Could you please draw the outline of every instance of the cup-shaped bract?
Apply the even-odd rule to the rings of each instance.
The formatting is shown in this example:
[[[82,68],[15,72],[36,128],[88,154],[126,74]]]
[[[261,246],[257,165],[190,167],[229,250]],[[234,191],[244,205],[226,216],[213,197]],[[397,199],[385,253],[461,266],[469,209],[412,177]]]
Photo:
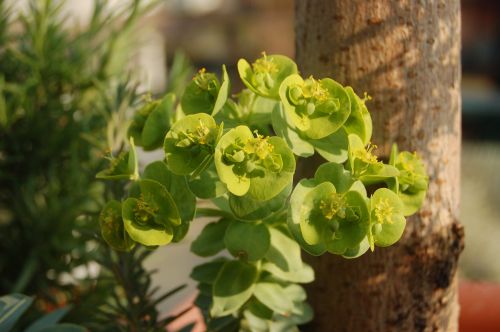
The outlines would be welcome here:
[[[128,136],[133,137],[135,142],[138,146],[142,146],[144,150],[148,151],[156,149],[162,146],[165,135],[170,127],[170,121],[175,105],[176,98],[174,94],[169,93],[161,100],[150,101],[140,109],[135,115],[128,129]]]
[[[332,253],[341,255],[350,249],[356,248],[367,235],[369,224],[369,210],[364,192],[356,189],[353,182],[352,187],[343,192],[338,191],[333,183],[326,181],[320,183],[318,179],[301,181],[292,194],[289,211],[288,222],[292,233],[305,250],[314,255],[318,255],[327,250]]]
[[[259,95],[265,97],[279,100],[279,88],[284,79],[290,75],[298,73],[297,65],[288,57],[281,55],[267,55],[263,52],[263,56],[255,61],[254,63],[250,64],[244,59],[240,59],[238,62],[238,71],[242,81],[250,90]]]
[[[172,241],[174,234],[174,228],[181,226],[181,219],[174,201],[170,194],[163,185],[155,181],[145,179],[138,182],[140,193],[139,197],[130,197],[125,200],[122,205],[122,213],[125,229],[131,238],[135,241],[144,245],[149,246],[165,245]]]
[[[312,76],[304,80],[300,75],[289,75],[283,82],[279,90],[280,98],[286,111],[297,129],[311,139],[321,139],[337,131],[345,123],[349,116],[351,111],[350,100],[348,95],[344,88],[340,84],[329,78],[325,78],[320,80],[315,80]]]
[[[99,219],[102,237],[106,242],[107,244],[116,250],[121,251],[127,251],[133,248],[135,244],[126,231],[125,232],[124,223],[122,217],[122,206],[120,202],[115,200],[110,200],[104,207],[100,214]]]
[[[428,185],[428,177],[423,163],[420,157],[416,153],[412,153],[405,151],[397,153],[397,149],[391,156],[391,163],[399,170],[399,174],[394,182],[394,190],[402,201],[404,205],[404,209],[403,212],[405,216],[411,215],[418,211],[422,205],[425,198]]]
[[[254,199],[263,201],[268,200],[279,194],[293,179],[295,168],[295,159],[292,152],[280,137],[264,137],[258,134],[254,136],[248,126],[239,126],[230,130],[222,136],[215,150],[215,164],[220,180],[225,183],[229,191],[236,196],[242,196],[248,193]]]
[[[386,188],[379,188],[370,199],[370,227],[368,237],[371,249],[373,252],[375,244],[377,246],[384,247],[392,245],[400,239],[406,225],[406,220],[403,214],[404,205],[396,193]]]
[[[187,175],[191,174],[201,167],[208,167],[210,159],[213,156],[214,150],[220,130],[215,121],[210,115],[202,113],[189,115],[181,119],[175,123],[165,137],[164,146],[168,168],[174,173],[180,175]]]
[[[181,106],[184,113],[189,114],[204,113],[214,115],[220,111],[226,102],[230,92],[230,84],[228,74],[224,65],[222,68],[222,84],[215,74],[207,72],[203,67],[187,86],[181,98]]]

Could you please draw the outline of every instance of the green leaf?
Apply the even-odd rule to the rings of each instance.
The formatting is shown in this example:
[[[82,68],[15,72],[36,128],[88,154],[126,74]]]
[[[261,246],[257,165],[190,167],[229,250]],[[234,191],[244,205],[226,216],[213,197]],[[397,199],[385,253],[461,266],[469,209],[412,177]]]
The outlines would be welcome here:
[[[242,323],[243,327],[244,328],[240,330],[246,331],[247,330],[254,332],[265,332],[270,331],[270,329],[269,325],[270,321],[260,317],[250,310],[246,310],[242,313],[245,319]]]
[[[221,220],[207,224],[199,235],[191,244],[191,251],[197,255],[202,257],[206,257],[214,255],[221,251],[225,248],[224,239],[224,235],[229,224],[229,221],[226,219],[221,219]]]
[[[174,173],[180,175],[188,175],[194,172],[207,158],[213,154],[213,150],[215,146],[219,129],[216,124],[214,119],[208,114],[200,113],[186,116],[175,123],[165,137],[164,146],[168,168]],[[207,163],[206,167],[210,166]]]
[[[262,266],[263,270],[267,271],[273,275],[273,277],[278,279],[291,282],[304,283],[311,283],[314,279],[314,270],[308,265],[303,262],[301,268],[286,271],[281,269],[276,265],[270,262],[265,262]]]
[[[303,287],[299,285],[294,284],[290,284],[285,287],[284,288],[286,295],[287,293],[287,298],[294,302],[301,302],[306,300],[307,296],[307,295]]]
[[[350,116],[344,124],[345,129],[348,134],[355,134],[360,137],[360,138],[365,145],[369,143],[372,135],[372,122],[370,114],[367,109],[364,101],[363,101],[356,95],[351,87],[346,87],[345,90],[349,96],[351,108]]]
[[[258,270],[256,266],[252,264],[240,261],[231,261],[226,263],[220,271],[213,285],[213,304],[210,313],[213,317],[222,317],[237,312],[252,295],[258,276]]]
[[[47,329],[48,328],[53,328],[55,324],[59,322],[69,311],[71,308],[71,306],[67,306],[62,308],[57,309],[43,316],[30,325],[24,332],[39,332]]]
[[[222,68],[222,83],[220,88],[211,114],[214,116],[222,109],[226,102],[230,93],[230,82],[225,65],[223,65]]]
[[[116,250],[123,251],[127,251],[133,248],[135,244],[125,230],[122,215],[122,207],[121,203],[115,200],[110,200],[104,207],[99,217],[101,232],[103,238],[107,244]]]
[[[272,319],[274,312],[257,299],[253,297],[247,302],[246,307],[251,313],[260,318],[267,320]]]
[[[223,258],[217,258],[216,260],[206,263],[194,267],[190,275],[190,278],[201,283],[212,285],[214,283],[217,276],[219,272],[227,261],[227,259]]]
[[[154,109],[160,104],[158,100],[148,102],[141,107],[134,115],[133,119],[128,129],[127,133],[127,137],[132,137],[138,146],[142,146],[142,135],[147,119]]]
[[[174,108],[176,99],[174,94],[170,93],[165,95],[161,102],[153,109],[145,121],[141,136],[141,142],[143,149],[147,151],[156,149],[162,146],[166,134],[170,127],[170,118]]]
[[[276,283],[264,282],[260,282],[255,285],[254,295],[258,300],[271,309],[280,315],[289,316],[294,308],[293,303],[288,297],[286,292],[283,287]]]
[[[0,297],[0,330],[6,332],[10,331],[22,315],[30,306],[33,301],[33,298],[20,294],[11,294]]]
[[[265,256],[268,261],[274,264],[283,271],[288,272],[302,269],[303,267],[301,256],[300,246],[291,238],[283,232],[273,227],[272,226],[269,230],[271,238],[271,245]]]
[[[225,233],[224,240],[224,244],[231,254],[236,257],[241,257],[250,261],[256,261],[262,259],[267,252],[270,246],[270,234],[268,229],[265,224],[259,223],[259,224],[248,222],[232,221],[229,225]]]
[[[257,94],[264,97],[275,99],[279,99],[279,88],[284,79],[289,75],[298,73],[297,65],[288,57],[281,55],[269,55],[263,54],[263,57],[259,58],[251,65],[244,59],[240,59],[237,66],[240,77],[245,86]]]
[[[292,189],[292,185],[291,183],[276,196],[266,201],[255,200],[249,193],[243,196],[237,196],[230,194],[229,197],[229,203],[231,210],[239,219],[248,220],[256,220],[263,219],[270,216],[283,208]]]

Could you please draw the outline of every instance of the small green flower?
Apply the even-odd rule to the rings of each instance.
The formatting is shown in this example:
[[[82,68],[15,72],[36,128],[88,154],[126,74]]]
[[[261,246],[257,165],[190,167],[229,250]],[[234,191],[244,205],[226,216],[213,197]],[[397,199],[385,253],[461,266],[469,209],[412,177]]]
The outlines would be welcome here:
[[[314,255],[319,255],[327,251],[338,255],[350,254],[354,251],[361,255],[358,249],[368,234],[369,220],[369,214],[368,199],[366,195],[366,189],[360,181],[356,181],[349,172],[345,170],[341,164],[331,162],[323,164],[319,167],[313,179],[300,181],[294,190],[290,199],[288,214],[288,225],[295,238],[306,251]]]
[[[221,181],[227,185],[229,191],[236,196],[242,196],[248,193],[256,200],[268,200],[280,193],[292,180],[295,164],[295,160],[292,153],[283,140],[277,137],[264,137],[258,134],[254,136],[247,126],[238,126],[222,136],[216,148],[215,155],[215,165]]]
[[[184,113],[188,114],[205,113],[214,116],[222,109],[228,98],[230,91],[230,84],[228,74],[224,65],[222,68],[222,83],[220,83],[217,77],[214,73],[207,73],[204,67],[196,74],[186,88],[181,98],[181,106]]]
[[[140,190],[139,196],[127,198],[122,205],[122,213],[125,229],[131,238],[135,241],[144,245],[149,246],[164,245],[170,243],[174,237],[175,229],[182,225],[178,210],[173,199],[165,187],[156,181],[144,179],[138,182]]]
[[[305,250],[313,254],[320,254],[325,251],[341,255],[351,248],[355,248],[367,236],[369,221],[369,215],[367,201],[362,194],[353,188],[339,193],[332,182],[324,182],[317,184],[317,180],[309,184],[302,182],[301,187],[292,194],[289,212],[289,221],[296,230],[293,235],[299,235],[298,243],[305,242]],[[310,189],[305,189],[306,184]],[[300,226],[297,229],[294,224]],[[315,252],[318,248],[319,252]]]
[[[189,175],[196,171],[201,171],[209,166],[221,128],[217,126],[215,121],[209,114],[199,113],[200,114],[189,115],[176,122],[172,127],[165,137],[164,148],[166,155],[167,165],[172,172],[179,175]]]
[[[421,159],[416,153],[412,153],[405,151],[398,153],[396,145],[394,145],[392,150],[390,163],[400,170],[395,182],[394,180],[389,186],[398,194],[404,205],[404,215],[408,216],[418,211],[422,205],[425,198],[428,185],[428,177],[423,163]]]
[[[404,205],[396,193],[386,188],[377,189],[370,200],[371,211],[369,235],[368,237],[371,249],[373,251],[375,245],[383,247],[389,246],[398,241],[401,237],[405,228],[406,222],[403,212]]]
[[[348,95],[344,88],[338,83],[331,79],[327,78],[320,80],[316,80],[312,76],[304,80],[300,75],[289,75],[283,82],[280,88],[279,94],[285,110],[289,115],[294,125],[298,130],[311,139],[320,139],[330,135],[340,129],[349,117],[351,110],[350,100]]]
[[[265,97],[279,100],[279,88],[284,79],[290,75],[299,73],[298,72],[296,64],[288,57],[280,55],[267,55],[263,52],[263,56],[250,65],[245,59],[240,59],[238,62],[238,71],[242,81],[250,90],[259,95]]]

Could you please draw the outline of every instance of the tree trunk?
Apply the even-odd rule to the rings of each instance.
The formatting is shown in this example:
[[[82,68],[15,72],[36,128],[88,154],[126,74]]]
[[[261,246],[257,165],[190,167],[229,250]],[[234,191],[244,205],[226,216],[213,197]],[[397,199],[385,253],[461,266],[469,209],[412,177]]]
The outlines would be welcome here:
[[[404,236],[399,243],[389,248],[379,248],[355,260],[348,260],[329,254],[318,257],[306,257],[316,272],[316,281],[309,289],[309,297],[315,311],[315,319],[310,327],[312,331],[457,331],[458,315],[456,270],[458,257],[463,247],[463,229],[458,223],[460,140],[460,0],[377,0],[296,0],[296,60],[304,75],[313,75],[318,78],[331,77],[343,84],[350,85],[359,93],[367,92],[373,98],[367,105],[371,112],[374,124],[373,142],[378,145],[380,155],[388,155],[392,142],[397,142],[401,150],[417,151],[424,159],[430,179],[426,202],[419,213],[409,218]]]

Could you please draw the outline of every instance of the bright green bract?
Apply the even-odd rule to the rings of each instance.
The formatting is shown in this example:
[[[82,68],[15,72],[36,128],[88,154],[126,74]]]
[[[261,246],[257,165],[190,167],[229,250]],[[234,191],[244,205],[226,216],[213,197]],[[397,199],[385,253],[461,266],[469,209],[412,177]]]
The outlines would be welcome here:
[[[215,155],[215,163],[218,175],[222,182],[226,184],[228,189],[233,195],[242,196],[248,193],[253,199],[265,201],[270,199],[277,195],[292,181],[295,168],[295,160],[293,154],[284,141],[277,137],[265,137],[258,135],[254,136],[247,126],[239,126],[232,129],[222,136],[216,148]]]
[[[243,83],[251,90],[258,95],[274,99],[279,99],[279,89],[282,82],[290,75],[298,73],[297,66],[292,60],[285,56],[281,55],[266,55],[264,52],[263,57],[257,59],[254,63],[250,64],[245,60],[241,58],[238,62],[238,72]]]
[[[198,173],[209,166],[214,150],[215,145],[219,134],[219,129],[214,120],[211,116],[200,112],[199,114],[189,115],[175,123],[165,137],[164,145],[164,149],[168,167],[173,173],[180,175],[188,175],[198,170]]]
[[[305,80],[298,75],[291,75],[284,80],[280,88],[279,94],[285,110],[289,115],[297,129],[311,139],[321,139],[337,131],[346,121],[350,114],[350,99],[344,88],[338,83],[331,79],[326,78],[318,81],[311,77]]]
[[[221,84],[216,75],[212,73],[207,73],[205,69],[201,69],[193,79],[187,86],[181,99],[181,106],[184,113],[187,114],[206,113],[214,116],[222,109],[229,95],[230,89],[230,84],[228,75],[225,66],[222,67],[223,79]]]
[[[149,180],[139,180],[140,196],[136,198],[131,197],[125,200],[122,207],[122,212],[125,229],[132,239],[135,241],[148,246],[163,245],[167,244],[172,241],[174,233],[174,228],[179,227],[181,224],[179,213],[171,196],[163,185],[155,181]]]
[[[400,239],[406,225],[406,221],[403,212],[403,204],[397,195],[392,191],[383,187],[375,192],[370,201],[371,208],[370,229],[368,238],[373,251],[374,245],[383,247],[390,246]]]

